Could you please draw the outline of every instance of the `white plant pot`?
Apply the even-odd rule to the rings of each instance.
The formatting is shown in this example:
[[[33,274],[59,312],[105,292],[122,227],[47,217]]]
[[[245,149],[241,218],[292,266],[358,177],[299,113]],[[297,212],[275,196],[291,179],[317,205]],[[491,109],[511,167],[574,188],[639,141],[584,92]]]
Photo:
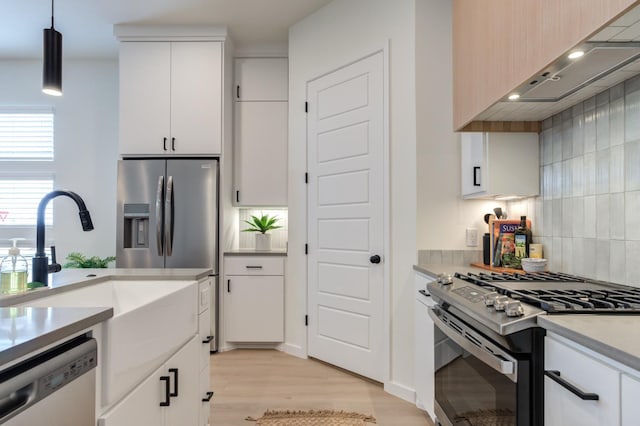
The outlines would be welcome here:
[[[255,234],[255,247],[257,251],[270,251],[271,249],[271,234],[263,234],[259,232]]]

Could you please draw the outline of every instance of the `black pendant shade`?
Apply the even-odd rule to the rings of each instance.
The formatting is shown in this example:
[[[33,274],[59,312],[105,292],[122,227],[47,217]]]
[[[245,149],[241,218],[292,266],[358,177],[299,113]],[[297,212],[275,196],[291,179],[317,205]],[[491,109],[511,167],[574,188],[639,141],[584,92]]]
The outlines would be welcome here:
[[[51,28],[43,30],[43,80],[42,91],[47,94],[55,96],[62,96],[62,34],[54,29],[53,22],[53,0],[52,2],[52,23]]]

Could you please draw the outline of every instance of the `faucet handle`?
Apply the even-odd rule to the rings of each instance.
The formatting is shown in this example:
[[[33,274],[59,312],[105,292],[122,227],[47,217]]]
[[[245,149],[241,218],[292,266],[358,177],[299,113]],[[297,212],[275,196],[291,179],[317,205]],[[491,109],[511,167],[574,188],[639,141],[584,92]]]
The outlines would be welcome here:
[[[57,263],[56,258],[56,251],[55,246],[51,246],[50,248],[51,252],[51,263],[48,267],[48,271],[49,273],[53,273],[61,271],[62,267],[61,265]]]

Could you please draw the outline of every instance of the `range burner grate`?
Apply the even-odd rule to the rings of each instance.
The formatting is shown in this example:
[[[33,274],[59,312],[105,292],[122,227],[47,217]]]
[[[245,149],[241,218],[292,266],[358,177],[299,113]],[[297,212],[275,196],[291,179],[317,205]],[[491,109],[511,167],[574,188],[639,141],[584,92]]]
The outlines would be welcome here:
[[[455,274],[456,278],[493,290],[525,303],[536,306],[550,313],[597,313],[608,314],[633,313],[637,315],[640,311],[640,289],[615,284],[589,281],[583,278],[568,274],[548,272],[520,274],[514,273],[479,273]],[[515,289],[506,286],[507,282],[512,283],[516,281],[527,282],[527,287]],[[573,283],[570,288],[549,288],[550,282],[559,283]],[[541,282],[540,288],[531,288],[531,284]]]

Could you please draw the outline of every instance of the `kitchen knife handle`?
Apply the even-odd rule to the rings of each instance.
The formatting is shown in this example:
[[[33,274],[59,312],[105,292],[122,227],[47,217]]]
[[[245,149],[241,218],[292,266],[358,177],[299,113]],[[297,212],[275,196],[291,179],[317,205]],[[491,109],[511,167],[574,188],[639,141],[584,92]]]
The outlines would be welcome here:
[[[481,186],[481,184],[482,183],[478,182],[478,173],[480,170],[480,166],[474,166],[473,169],[473,186]]]
[[[172,256],[172,247],[174,232],[174,194],[174,184],[173,177],[169,175],[167,182],[166,196],[165,203],[165,236],[166,256]]]
[[[163,205],[164,207],[164,176],[159,176],[158,181],[157,188],[155,210],[156,208],[156,236],[157,252],[158,256],[163,256],[164,252],[163,242],[164,220]]]

